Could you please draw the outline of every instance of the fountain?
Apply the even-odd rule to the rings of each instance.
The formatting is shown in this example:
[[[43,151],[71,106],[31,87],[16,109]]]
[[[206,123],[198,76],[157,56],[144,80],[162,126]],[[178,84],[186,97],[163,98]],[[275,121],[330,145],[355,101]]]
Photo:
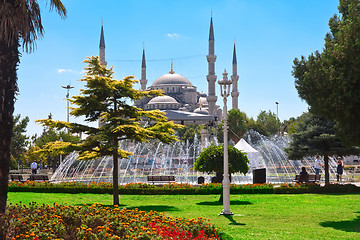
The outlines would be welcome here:
[[[202,149],[212,144],[218,145],[215,137],[211,142],[207,140],[201,143],[196,135],[194,143],[184,142],[176,142],[171,145],[164,144],[160,142],[140,143],[135,144],[128,141],[122,141],[120,145],[122,149],[127,149],[135,154],[126,159],[119,159],[119,184],[124,184],[134,182],[147,182],[147,175],[171,175],[175,176],[176,182],[193,184],[197,183],[197,178],[201,176],[205,177],[205,182],[210,182],[213,175],[204,174],[200,172],[194,171],[193,166],[195,160]],[[255,160],[261,163],[261,167],[266,168],[267,182],[272,183],[292,182],[294,175],[299,173],[302,166],[307,167],[308,171],[313,172],[313,166],[314,160],[309,158],[298,161],[289,160],[286,155],[283,149],[289,145],[290,138],[286,136],[265,137],[256,132],[251,130],[246,134],[245,139],[250,145],[260,153],[260,159]],[[74,181],[87,183],[92,182],[112,182],[112,157],[106,157],[85,161],[77,161],[77,155],[74,151],[66,157],[52,176],[51,181],[58,182]],[[252,174],[250,169],[249,173],[244,176],[243,174],[232,174],[232,183],[252,183]],[[331,159],[329,162],[332,178],[336,178],[336,159]],[[249,155],[250,161],[255,161],[250,154]]]
[[[246,134],[245,138],[248,143],[259,152],[264,163],[266,169],[267,181],[271,183],[277,183],[292,182],[294,176],[300,172],[302,167],[306,167],[307,171],[311,173],[315,173],[314,167],[315,157],[316,156],[304,158],[301,160],[291,160],[287,158],[284,148],[288,147],[291,140],[289,136],[280,135],[276,135],[271,137],[266,137],[253,130],[251,130]],[[336,156],[332,156],[334,157],[329,157],[329,162],[330,180],[336,180]],[[322,175],[322,180],[324,180],[325,174],[323,170],[320,174]]]

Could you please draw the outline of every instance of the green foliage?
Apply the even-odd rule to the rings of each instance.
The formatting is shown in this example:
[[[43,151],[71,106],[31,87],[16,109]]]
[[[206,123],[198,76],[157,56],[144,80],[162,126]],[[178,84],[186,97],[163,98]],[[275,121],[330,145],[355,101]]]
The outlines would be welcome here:
[[[234,142],[238,142],[248,130],[249,128],[249,120],[245,113],[240,111],[239,109],[231,109],[228,113],[228,117],[229,135],[229,139],[233,140]]]
[[[310,113],[305,113],[301,116],[301,120],[298,125],[296,131],[292,136],[292,140],[288,148],[285,149],[286,152],[289,158],[294,160],[296,159],[300,159],[307,156],[322,155],[342,155],[355,154],[360,150],[355,148],[350,148],[343,146],[340,140],[335,133],[334,126],[335,126],[335,122],[327,120],[321,117],[316,116]]]
[[[85,83],[85,88],[81,90],[80,95],[74,96],[70,99],[71,103],[76,106],[71,108],[70,114],[76,117],[80,116],[85,117],[85,121],[89,123],[98,122],[100,127],[93,127],[88,125],[45,119],[36,121],[52,129],[60,129],[67,128],[70,133],[74,134],[85,134],[87,138],[78,143],[65,142],[57,141],[48,143],[43,146],[41,152],[54,152],[58,153],[76,151],[79,153],[78,160],[86,160],[95,159],[104,156],[112,156],[113,162],[113,189],[114,205],[119,205],[118,190],[118,158],[128,158],[132,153],[124,149],[119,149],[119,140],[129,140],[137,142],[145,142],[151,139],[157,139],[164,143],[169,143],[176,140],[175,133],[175,129],[183,127],[167,120],[165,113],[158,110],[153,110],[145,111],[128,103],[147,97],[157,96],[161,95],[161,91],[157,90],[143,91],[133,89],[134,84],[138,82],[133,76],[126,77],[122,80],[114,80],[112,68],[108,69],[104,66],[101,66],[99,57],[91,57],[83,61],[87,64],[86,71],[86,75],[80,80]]]
[[[249,129],[252,129],[257,132],[261,134],[261,135],[268,136],[270,135],[269,131],[265,128],[267,127],[261,123],[256,121],[252,118],[250,118],[249,121]]]
[[[117,80],[113,79],[113,70],[100,65],[99,57],[91,57],[83,61],[89,65],[86,68],[86,75],[81,79],[85,84],[85,89],[82,89],[80,95],[74,96],[70,99],[71,103],[77,106],[72,108],[70,114],[76,117],[84,116],[86,122],[96,122],[100,120],[101,124],[99,128],[86,125],[56,121],[50,119],[38,120],[36,121],[53,129],[67,128],[72,133],[84,133],[89,137],[77,144],[57,141],[44,145],[44,151],[70,151],[74,150],[79,151],[79,160],[84,159],[84,160],[97,158],[103,156],[113,155],[114,150],[120,158],[126,158],[133,153],[118,148],[118,141],[125,139],[133,140],[137,142],[149,141],[147,139],[158,139],[166,144],[177,139],[174,135],[176,128],[181,128],[181,126],[168,121],[163,112],[158,110],[146,111],[128,104],[129,99],[133,101],[143,98],[161,94],[159,90],[141,91],[133,89],[134,84],[138,81],[131,76],[126,77],[122,80]],[[148,122],[147,126],[142,126],[139,122]]]
[[[289,183],[285,184],[281,184],[279,187],[275,187],[271,184],[243,184],[245,185],[233,184],[230,185],[231,194],[286,194],[321,193],[327,194],[330,193],[360,193],[360,187],[350,184],[331,184],[324,186],[312,183]],[[194,187],[193,185],[177,183],[174,183],[162,185],[156,185],[144,183],[130,183],[128,184],[119,186],[119,193],[123,195],[190,195],[197,194],[201,195],[218,194],[222,194],[222,184],[218,183],[209,183]],[[112,194],[112,184],[108,182],[104,183],[88,183],[90,184],[75,182],[52,183],[46,182],[34,182],[28,181],[24,183],[18,182],[9,182],[9,192],[27,192],[50,193],[69,193],[76,194],[83,193],[106,194]]]
[[[287,134],[291,135],[296,132],[297,127],[299,123],[298,117],[297,119],[296,119],[292,117],[288,120],[285,120],[282,125],[283,126],[282,131],[287,133]]]
[[[316,116],[310,113],[304,113],[301,119],[303,120],[299,123],[297,131],[292,136],[292,141],[289,146],[285,151],[290,159],[300,159],[306,156],[323,155],[325,164],[325,184],[329,184],[329,172],[328,155],[345,155],[356,154],[359,152],[359,148],[349,147],[344,146],[339,138],[335,133],[334,127],[336,122],[327,120],[324,118]]]
[[[270,112],[272,111],[265,112],[267,111],[261,111],[257,117],[256,124],[258,124],[260,126],[264,126],[267,134],[263,134],[266,136],[273,135],[279,132],[279,124],[280,124],[275,113]]]
[[[177,131],[177,134],[180,140],[184,142],[189,141],[189,144],[193,144],[195,137],[196,134],[198,138],[201,136],[201,130],[207,127],[203,125],[185,125],[185,126]]]
[[[358,0],[341,0],[338,8],[340,16],[334,15],[329,22],[330,31],[325,38],[325,47],[322,53],[317,51],[311,54],[307,59],[304,57],[294,59],[293,74],[295,78],[295,85],[300,97],[306,101],[311,108],[310,111],[320,116],[336,121],[337,125],[337,131],[345,142],[349,145],[360,145],[360,110],[360,43],[360,5]]]
[[[46,165],[55,167],[60,155],[64,158],[70,153],[69,150],[52,149],[48,149],[44,151],[42,150],[49,144],[53,142],[66,142],[76,144],[80,142],[80,137],[68,133],[64,130],[57,130],[46,128],[38,138],[36,135],[32,137],[33,142],[33,146],[30,146],[24,157],[24,164],[30,164],[35,160],[42,163],[43,165],[48,164]],[[51,113],[48,118],[51,119]]]
[[[20,114],[14,117],[14,121],[13,134],[11,142],[11,159],[12,157],[10,168],[12,169],[17,168],[17,161],[23,161],[24,159],[24,154],[26,153],[27,147],[30,143],[28,141],[29,137],[25,135],[26,131],[26,128],[29,121],[29,119],[26,115],[26,117],[20,120],[21,116]]]
[[[228,134],[229,140],[231,140],[235,142],[238,142],[243,136],[251,127],[250,126],[250,120],[246,115],[246,113],[242,112],[238,109],[231,109],[228,113],[228,122],[229,130]],[[223,142],[223,121],[222,121],[218,124],[217,131],[217,138],[219,142]]]
[[[216,172],[223,173],[224,165],[223,167],[224,151],[224,145],[216,146],[212,145],[202,150],[201,154],[197,158],[194,164],[194,169],[198,171],[203,172],[209,173]],[[240,172],[246,174],[249,169],[248,165],[249,161],[247,157],[246,153],[244,153],[232,146],[228,146],[229,166],[229,173],[235,173]]]

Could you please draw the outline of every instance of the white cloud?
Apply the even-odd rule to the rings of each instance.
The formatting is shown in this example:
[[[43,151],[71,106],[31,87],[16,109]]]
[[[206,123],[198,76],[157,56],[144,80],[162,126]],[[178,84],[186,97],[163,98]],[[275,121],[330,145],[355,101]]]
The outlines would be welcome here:
[[[169,38],[179,38],[182,36],[180,34],[176,33],[168,33],[167,36]]]
[[[68,72],[74,72],[74,70],[70,69],[58,69],[57,72],[61,74],[61,73]]]

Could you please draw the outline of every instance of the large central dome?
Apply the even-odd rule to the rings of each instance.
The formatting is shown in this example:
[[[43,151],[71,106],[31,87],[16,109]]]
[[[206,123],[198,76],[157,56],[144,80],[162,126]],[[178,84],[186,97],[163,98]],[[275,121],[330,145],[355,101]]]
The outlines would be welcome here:
[[[178,74],[174,73],[167,73],[169,74],[165,74],[156,79],[151,86],[152,87],[158,87],[166,85],[175,85],[188,86],[192,86],[191,82],[186,78]]]

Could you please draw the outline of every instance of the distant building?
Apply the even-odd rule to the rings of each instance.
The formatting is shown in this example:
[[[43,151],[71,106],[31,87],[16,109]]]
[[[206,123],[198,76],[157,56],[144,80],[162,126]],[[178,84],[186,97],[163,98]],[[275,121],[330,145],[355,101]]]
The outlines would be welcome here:
[[[216,57],[214,49],[214,35],[212,18],[211,16],[209,38],[209,52],[207,56],[208,66],[208,75],[206,76],[208,83],[208,94],[198,92],[196,87],[185,77],[174,72],[172,61],[170,71],[156,79],[148,88],[147,86],[146,71],[145,48],[143,51],[141,69],[141,76],[140,83],[142,91],[149,90],[163,90],[164,95],[151,98],[144,98],[135,102],[135,106],[139,107],[145,110],[149,110],[158,109],[167,113],[168,119],[180,124],[204,124],[222,119],[222,111],[220,107],[216,105],[217,97],[215,93],[216,81],[217,77],[215,74],[215,65]],[[238,79],[237,70],[236,51],[234,42],[234,47],[232,67],[233,73],[231,77],[233,81],[232,91],[231,95],[233,108],[238,108],[238,98],[239,94],[237,86]],[[105,55],[105,44],[103,28],[102,25],[100,40],[100,60],[102,65],[106,66]]]

